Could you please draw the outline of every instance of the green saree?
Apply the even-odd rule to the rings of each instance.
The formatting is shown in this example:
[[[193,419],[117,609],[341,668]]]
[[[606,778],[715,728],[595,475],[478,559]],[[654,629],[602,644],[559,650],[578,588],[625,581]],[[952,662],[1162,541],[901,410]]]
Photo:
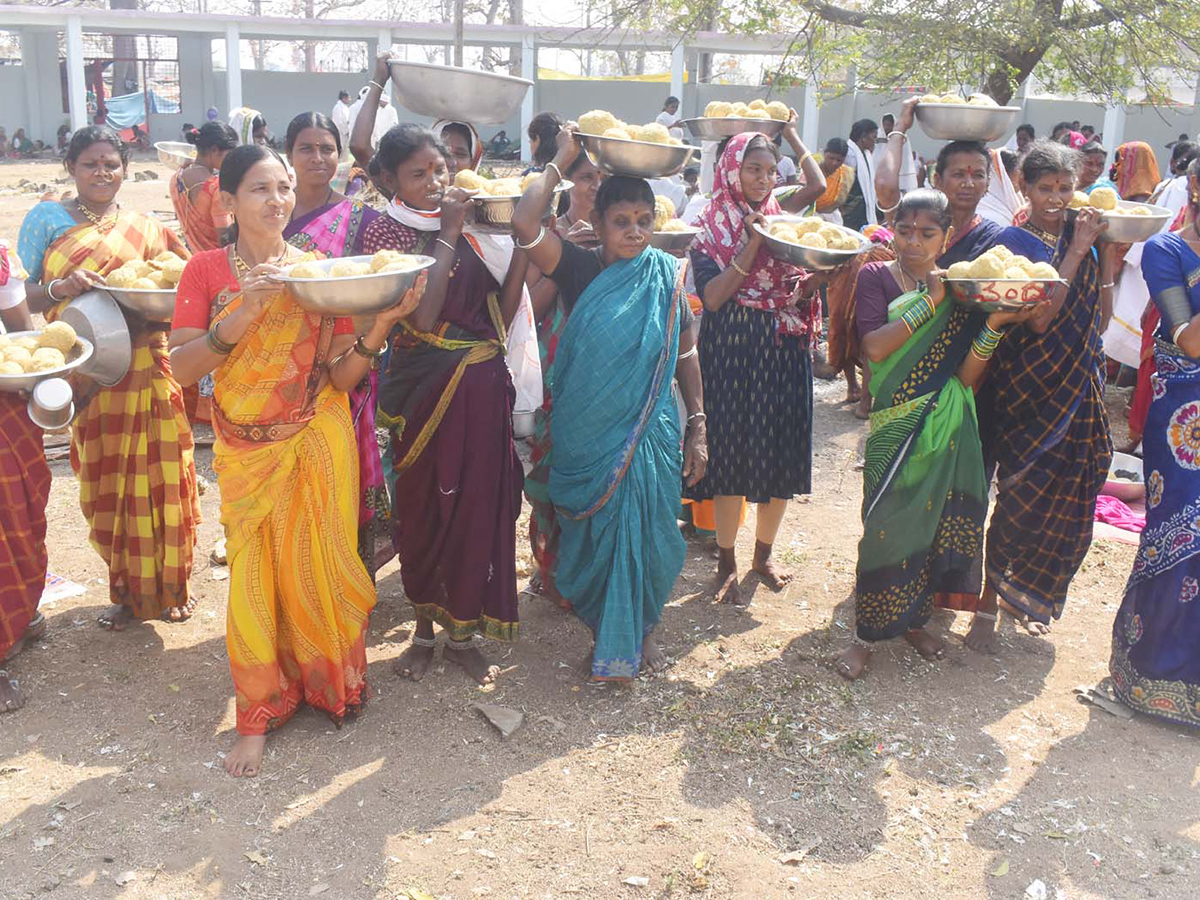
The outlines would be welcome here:
[[[875,401],[866,448],[863,511],[864,533],[859,546],[856,591],[856,626],[859,639],[872,642],[894,638],[926,624],[933,610],[935,593],[980,591],[983,529],[987,506],[987,488],[973,394],[955,375],[983,321],[983,316],[948,300],[940,303],[933,318],[916,331],[902,347],[872,369],[870,388]],[[912,292],[897,298],[889,308],[889,321],[894,321],[923,294]]]

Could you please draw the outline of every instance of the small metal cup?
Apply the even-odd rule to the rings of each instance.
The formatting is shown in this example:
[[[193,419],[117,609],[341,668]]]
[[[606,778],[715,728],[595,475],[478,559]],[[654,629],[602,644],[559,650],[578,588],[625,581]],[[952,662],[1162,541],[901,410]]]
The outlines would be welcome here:
[[[49,378],[39,382],[33,389],[27,408],[31,420],[40,427],[49,431],[65,428],[71,423],[75,411],[71,386],[63,378]]]

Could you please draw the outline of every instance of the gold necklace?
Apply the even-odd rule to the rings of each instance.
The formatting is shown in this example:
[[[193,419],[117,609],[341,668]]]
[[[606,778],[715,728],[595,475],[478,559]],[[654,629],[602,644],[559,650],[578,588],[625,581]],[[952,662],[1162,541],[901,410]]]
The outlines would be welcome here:
[[[248,274],[253,267],[244,260],[235,244],[234,251],[234,261],[240,281],[241,274]],[[286,245],[285,248],[281,254],[274,259],[267,258],[263,264],[276,264],[286,256],[288,252]]]
[[[111,214],[107,214],[103,216],[98,216],[94,213],[80,200],[76,198],[75,202],[78,210],[90,223],[100,228],[105,219],[109,218],[109,215],[115,220],[119,211],[119,206],[116,207]]]

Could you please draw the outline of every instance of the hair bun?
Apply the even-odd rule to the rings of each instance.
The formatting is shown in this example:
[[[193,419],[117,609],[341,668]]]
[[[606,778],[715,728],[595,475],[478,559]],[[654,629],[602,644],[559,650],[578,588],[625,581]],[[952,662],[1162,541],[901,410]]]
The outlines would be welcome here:
[[[196,145],[199,137],[199,129],[192,127],[184,135],[186,142],[192,145]]]

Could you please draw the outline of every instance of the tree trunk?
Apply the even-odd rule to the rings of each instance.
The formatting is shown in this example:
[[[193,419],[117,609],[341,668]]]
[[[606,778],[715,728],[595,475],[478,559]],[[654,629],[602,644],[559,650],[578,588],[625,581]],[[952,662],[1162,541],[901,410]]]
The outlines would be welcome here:
[[[119,96],[136,92],[140,85],[139,66],[137,60],[137,39],[134,34],[113,34],[113,54],[114,60],[112,74],[113,93]],[[110,9],[136,10],[140,8],[138,0],[110,0]]]

